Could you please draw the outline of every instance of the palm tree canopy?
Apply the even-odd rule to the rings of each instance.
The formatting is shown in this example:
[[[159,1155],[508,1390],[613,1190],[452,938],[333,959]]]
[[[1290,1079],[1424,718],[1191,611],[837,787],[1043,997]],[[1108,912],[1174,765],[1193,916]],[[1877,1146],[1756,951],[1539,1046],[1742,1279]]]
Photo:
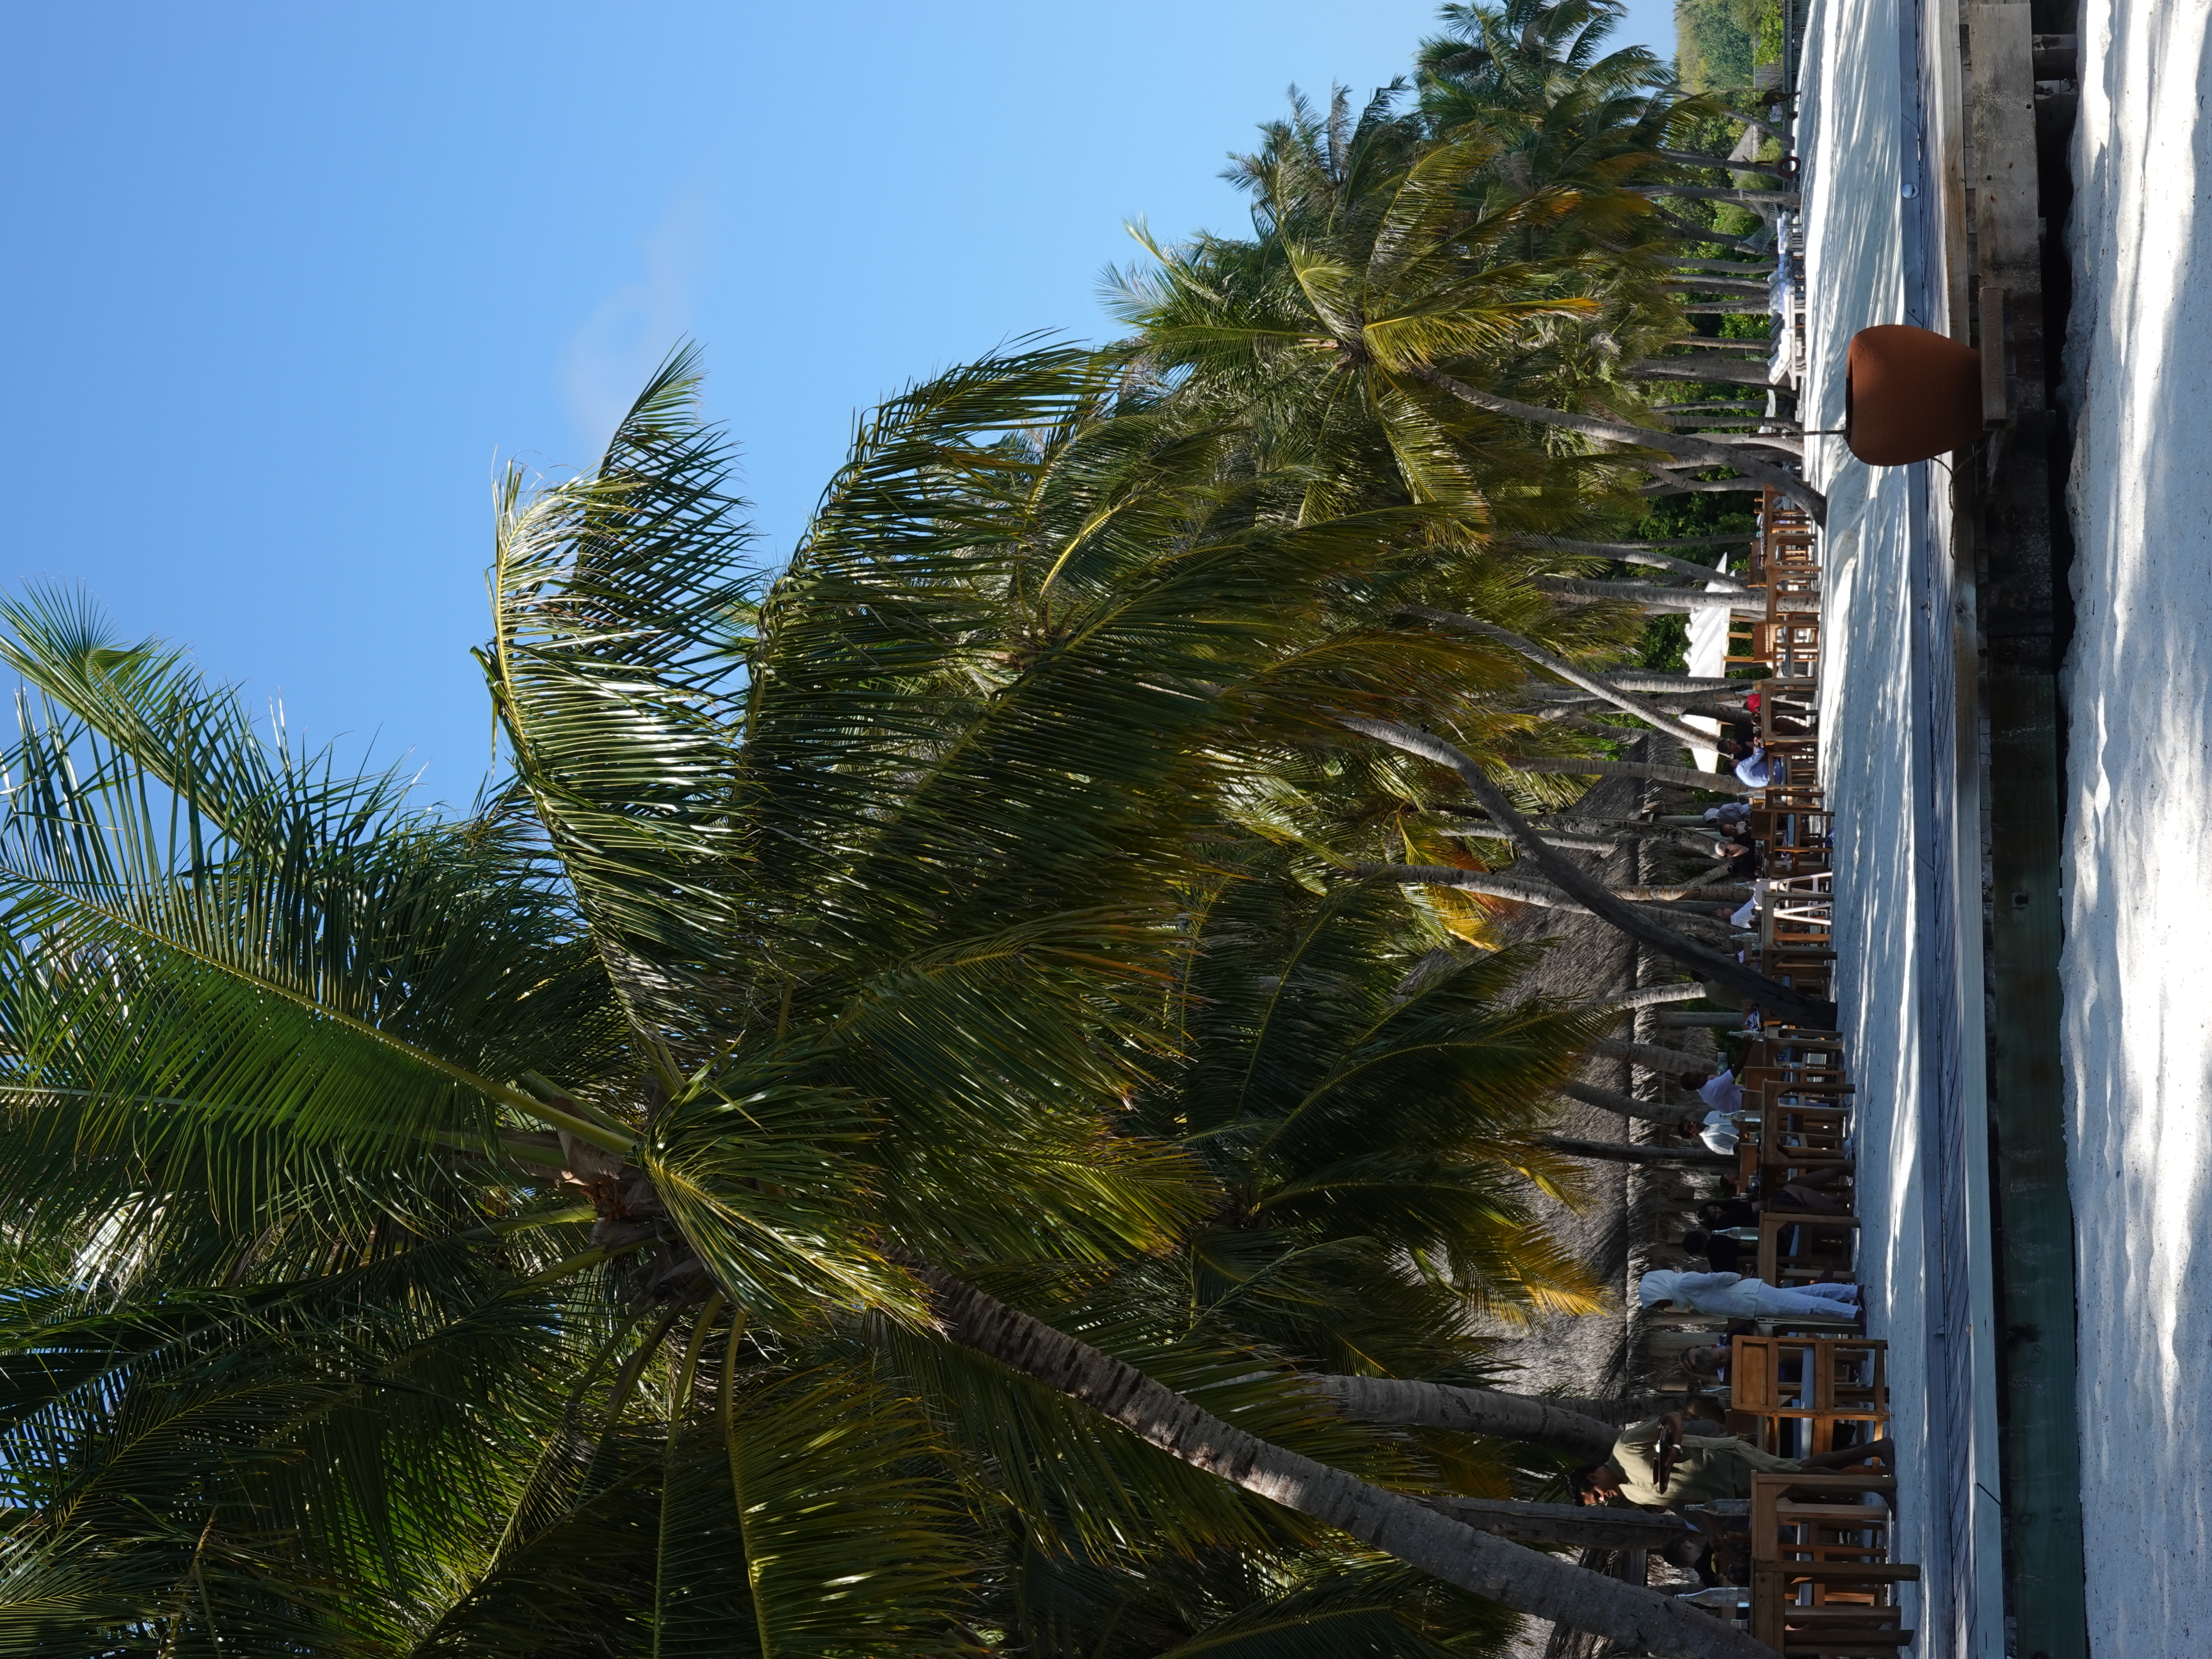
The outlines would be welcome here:
[[[1414,1441],[1346,1423],[1296,1375],[1314,1360],[1478,1376],[1465,1309],[1570,1304],[1589,1291],[1527,1213],[1528,1184],[1562,1178],[1528,1133],[1584,1030],[1573,1017],[1511,1002],[1515,959],[1454,955],[1435,913],[1356,884],[1317,898],[1247,826],[1298,816],[1330,711],[1441,690],[1455,650],[1376,621],[1398,585],[1437,581],[1431,512],[1411,502],[1316,518],[1304,474],[1249,466],[1239,433],[1122,386],[1110,362],[1045,346],[954,371],[878,411],[781,575],[760,574],[686,356],[656,376],[593,472],[501,498],[487,673],[515,778],[459,818],[410,808],[405,780],[298,750],[162,646],[118,644],[79,602],[45,593],[9,605],[4,654],[29,687],[0,836],[9,1254],[18,1286],[0,1313],[0,1460],[9,1504],[0,1651],[426,1653],[945,1653],[977,1646],[1007,1558],[1040,1584],[1079,1559],[1109,1571],[1231,1548],[1267,1551],[1282,1576],[1231,1591],[1147,1590],[1142,1628],[1290,1653],[1320,1630],[1389,1652],[1432,1652],[1424,1623],[1456,1592],[1381,1592],[1393,1569],[1128,1436],[1102,1438],[1074,1403],[947,1340],[930,1319],[922,1270],[983,1281],[1275,1447],[1413,1491],[1443,1478]],[[1437,1332],[1388,1351],[1374,1310],[1392,1298]],[[1316,1281],[1345,1310],[1374,1285],[1364,1328],[1290,1306]]]

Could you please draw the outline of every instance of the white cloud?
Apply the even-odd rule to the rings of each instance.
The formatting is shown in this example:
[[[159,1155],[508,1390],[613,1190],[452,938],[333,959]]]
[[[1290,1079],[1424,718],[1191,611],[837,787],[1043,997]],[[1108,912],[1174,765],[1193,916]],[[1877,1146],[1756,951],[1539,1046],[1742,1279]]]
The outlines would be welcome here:
[[[582,456],[596,457],[653,368],[690,330],[694,294],[699,280],[708,212],[704,191],[694,185],[677,195],[641,248],[641,275],[614,289],[571,335],[562,353],[560,373],[568,415]]]

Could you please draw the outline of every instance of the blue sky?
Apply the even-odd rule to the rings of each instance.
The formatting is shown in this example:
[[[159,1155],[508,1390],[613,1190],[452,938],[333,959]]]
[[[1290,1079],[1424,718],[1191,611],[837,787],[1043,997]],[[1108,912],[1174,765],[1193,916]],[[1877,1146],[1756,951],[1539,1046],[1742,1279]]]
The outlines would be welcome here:
[[[0,581],[54,580],[88,589],[130,638],[154,633],[191,645],[208,671],[283,703],[294,731],[422,765],[428,796],[465,802],[490,760],[490,721],[468,647],[483,635],[491,484],[498,462],[586,463],[649,368],[681,337],[706,347],[709,407],[738,437],[766,552],[787,549],[848,439],[854,411],[909,380],[1031,330],[1104,337],[1099,274],[1136,256],[1121,224],[1140,216],[1164,237],[1244,222],[1219,169],[1296,83],[1318,95],[1339,80],[1362,94],[1402,70],[1436,12],[1432,0],[1123,0],[1109,9],[982,0],[801,7],[754,0],[337,4],[0,3],[0,129],[11,258],[1,267],[0,419],[18,490],[0,548]],[[1627,37],[1672,52],[1671,0],[1636,0]]]

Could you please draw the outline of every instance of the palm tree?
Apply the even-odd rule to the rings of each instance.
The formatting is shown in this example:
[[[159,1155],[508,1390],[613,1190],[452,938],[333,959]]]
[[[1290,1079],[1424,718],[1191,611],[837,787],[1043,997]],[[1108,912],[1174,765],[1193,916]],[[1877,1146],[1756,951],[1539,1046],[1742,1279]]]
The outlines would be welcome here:
[[[502,504],[486,675],[514,758],[514,784],[457,822],[410,813],[402,784],[262,740],[233,696],[157,646],[119,646],[65,599],[13,604],[6,657],[32,689],[0,842],[9,1159],[0,1177],[17,1291],[5,1308],[3,1639],[36,1652],[948,1654],[996,1640],[968,1623],[992,1517],[1158,1538],[1162,1547],[1364,1546],[1472,1594],[1680,1654],[1749,1651],[1711,1620],[1449,1520],[1409,1495],[1429,1480],[1411,1445],[1347,1424],[1276,1355],[1204,1330],[1164,1334],[1140,1267],[1177,1251],[1224,1200],[1224,1183],[1188,1148],[1125,1121],[1124,1103],[1162,1085],[1160,1004],[1189,960],[1182,906],[1251,757],[1306,742],[1319,714],[1294,706],[1340,587],[1427,547],[1420,514],[1299,516],[1302,483],[1224,467],[1224,436],[1116,399],[1109,367],[1045,349],[955,371],[894,401],[869,422],[786,573],[762,588],[685,356],[657,375],[592,473]],[[1403,678],[1339,641],[1345,708]],[[1329,1201],[1269,1180],[1292,1224],[1324,1226]]]
[[[1376,884],[1338,882],[1317,894],[1298,879],[1328,868],[1310,858],[1266,848],[1192,896],[1174,1056],[1133,1099],[1130,1127],[1187,1146],[1206,1163],[1221,1196],[1205,1223],[1185,1236],[1191,1285],[1177,1299],[1310,1371],[1433,1375],[1465,1367],[1478,1349],[1464,1334],[1471,1316],[1596,1311],[1599,1291],[1569,1252],[1535,1222],[1527,1200],[1535,1189],[1567,1196],[1574,1177],[1536,1144],[1550,1100],[1610,1015],[1511,1000],[1531,953],[1462,945],[1445,924]]]
[[[1454,33],[1425,46],[1419,112],[1398,113],[1395,87],[1383,89],[1353,123],[1340,96],[1325,120],[1299,103],[1238,171],[1255,198],[1253,240],[1208,237],[1153,252],[1156,269],[1121,277],[1123,313],[1139,330],[1138,349],[1164,373],[1191,375],[1188,393],[1255,412],[1287,450],[1295,434],[1334,499],[1389,486],[1461,508],[1472,528],[1534,527],[1569,534],[1555,485],[1563,456],[1542,465],[1528,428],[1547,428],[1640,453],[1582,447],[1573,469],[1600,483],[1625,469],[1665,472],[1647,453],[1741,475],[1736,489],[1768,485],[1821,514],[1820,495],[1779,464],[1766,440],[1723,432],[1688,434],[1650,412],[1632,381],[1684,333],[1680,228],[1653,215],[1652,193],[1707,190],[1668,181],[1667,135],[1706,113],[1701,104],[1672,97],[1651,55],[1634,47],[1599,59],[1595,51],[1621,14],[1610,0],[1514,0],[1504,8],[1447,7]],[[1662,367],[1705,372],[1672,356]]]

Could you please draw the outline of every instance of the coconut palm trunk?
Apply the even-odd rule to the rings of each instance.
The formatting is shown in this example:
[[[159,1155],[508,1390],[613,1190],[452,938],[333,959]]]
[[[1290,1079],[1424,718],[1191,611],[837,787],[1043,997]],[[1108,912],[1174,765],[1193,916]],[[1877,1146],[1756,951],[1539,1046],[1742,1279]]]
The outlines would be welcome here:
[[[1675,358],[1661,360],[1641,360],[1628,364],[1626,373],[1637,378],[1679,380],[1764,388],[1771,385],[1770,372],[1764,364],[1752,362],[1738,363],[1712,359]]]
[[[1607,1456],[1620,1432],[1614,1425],[1575,1409],[1571,1402],[1496,1390],[1401,1379],[1334,1375],[1316,1378],[1316,1387],[1331,1398],[1342,1415],[1368,1423],[1419,1425],[1468,1432],[1540,1445],[1594,1461]]]
[[[1416,367],[1407,371],[1414,377],[1459,400],[1491,413],[1561,428],[1597,439],[1652,449],[1702,465],[1729,467],[1743,474],[1751,484],[1766,486],[1802,506],[1815,523],[1825,523],[1826,497],[1804,480],[1735,447],[1707,440],[1521,402],[1479,389],[1432,368]],[[1763,385],[1765,371],[1758,370]]]
[[[1752,297],[1764,298],[1770,293],[1770,285],[1765,282],[1746,278],[1699,276],[1685,277],[1668,286],[1680,292],[1707,294],[1735,294]]]
[[[1126,1364],[994,1300],[976,1288],[939,1271],[922,1269],[937,1316],[951,1339],[1086,1406],[1178,1460],[1354,1537],[1423,1571],[1512,1609],[1611,1638],[1645,1653],[1695,1659],[1771,1659],[1771,1651],[1740,1631],[1647,1589],[1606,1577],[1461,1523],[1411,1498],[1380,1487],[1240,1431]]]
[[[1577,899],[1542,884],[1448,866],[1375,865],[1357,866],[1352,872],[1364,878],[1390,881],[1404,885],[1445,887],[1530,905],[1580,914],[1595,914]],[[1731,934],[1724,921],[1694,909],[1664,908],[1631,897],[1627,901],[1640,909],[1657,909],[1666,919],[1709,933],[1724,941]]]
[[[1708,837],[1711,827],[1693,813],[1664,819],[1604,819],[1545,815],[1530,817],[1531,825],[1557,846],[1581,846],[1586,850],[1613,852],[1626,840],[1666,842],[1690,853],[1712,854],[1716,843]],[[1465,823],[1469,831],[1486,838],[1511,841],[1510,833],[1492,824],[1475,809],[1456,806],[1437,809]],[[1699,835],[1698,825],[1703,825],[1708,835]],[[1739,709],[1730,718],[1742,718]]]
[[[1612,1058],[1623,1060],[1648,1070],[1674,1077],[1711,1069],[1711,1060],[1672,1048],[1627,1041],[1601,1038],[1591,1042],[1591,1051]]]
[[[1747,592],[1750,591],[1741,580],[1711,567],[1673,556],[1659,550],[1659,545],[1650,543],[1604,543],[1559,538],[1530,537],[1517,538],[1527,544],[1574,553],[1595,555],[1720,585],[1723,589]],[[1690,539],[1665,545],[1743,547],[1751,539],[1748,536]]]
[[[1721,1172],[1735,1170],[1738,1161],[1732,1157],[1693,1148],[1662,1146],[1650,1146],[1613,1142],[1594,1142],[1573,1137],[1542,1137],[1540,1145],[1568,1156],[1602,1162],[1653,1166],[1667,1166]]]
[[[1765,607],[1765,597],[1743,590],[1711,592],[1648,583],[1553,577],[1532,578],[1532,586],[1560,597],[1593,600],[1617,600],[1635,604],[1648,611],[1693,611],[1709,610],[1725,610],[1763,616]]]
[[[1710,738],[1618,690],[1601,679],[1558,659],[1523,636],[1469,616],[1414,606],[1407,613],[1425,622],[1498,642],[1570,683],[1632,714],[1646,723],[1687,744],[1703,744]]]
[[[1669,1125],[1701,1121],[1704,1113],[1698,1109],[1646,1101],[1590,1085],[1572,1082],[1560,1086],[1558,1092],[1567,1097],[1628,1118]]]
[[[1799,191],[1779,190],[1741,189],[1668,184],[1630,186],[1631,192],[1649,197],[1668,197],[1722,202],[1747,206],[1795,209],[1802,205]]]
[[[1564,1544],[1589,1549],[1658,1549],[1696,1540],[1700,1534],[1689,1523],[1668,1514],[1631,1511],[1615,1508],[1584,1509],[1571,1505],[1453,1498],[1431,1500],[1431,1506],[1468,1527],[1528,1542]]]
[[[1340,722],[1350,729],[1456,770],[1477,803],[1494,821],[1508,828],[1551,882],[1617,928],[1688,967],[1702,979],[1721,986],[1780,1016],[1824,1030],[1833,1026],[1834,1004],[1809,998],[1727,956],[1705,947],[1615,897],[1603,885],[1552,848],[1534,830],[1486,771],[1462,751],[1426,732],[1390,722],[1341,717]]]
[[[1673,784],[1681,787],[1739,795],[1749,794],[1749,789],[1729,773],[1705,773],[1689,768],[1640,762],[1610,761],[1592,757],[1511,757],[1506,763],[1514,770],[1533,773],[1550,773],[1577,775],[1630,777]],[[1711,734],[1699,734],[1698,742],[1707,744],[1713,740]]]
[[[1656,694],[1731,693],[1741,696],[1758,688],[1754,682],[1721,677],[1695,677],[1644,670],[1617,670],[1610,672],[1608,678],[1619,689]]]
[[[1771,246],[1762,246],[1759,239],[1730,236],[1682,219],[1659,208],[1655,215],[1661,222],[1677,232],[1680,240],[1699,243],[1708,243],[1735,249],[1753,255],[1771,258]]]
[[[1705,994],[1703,987],[1692,981],[1643,987],[1589,1004],[1593,1009],[1608,1009],[1623,1014],[1642,1008],[1656,1006],[1670,1003],[1701,1000]]]
[[[1744,480],[1738,478],[1711,479],[1674,476],[1642,486],[1638,492],[1640,497],[1654,497],[1686,494],[1739,494],[1750,493]]]

